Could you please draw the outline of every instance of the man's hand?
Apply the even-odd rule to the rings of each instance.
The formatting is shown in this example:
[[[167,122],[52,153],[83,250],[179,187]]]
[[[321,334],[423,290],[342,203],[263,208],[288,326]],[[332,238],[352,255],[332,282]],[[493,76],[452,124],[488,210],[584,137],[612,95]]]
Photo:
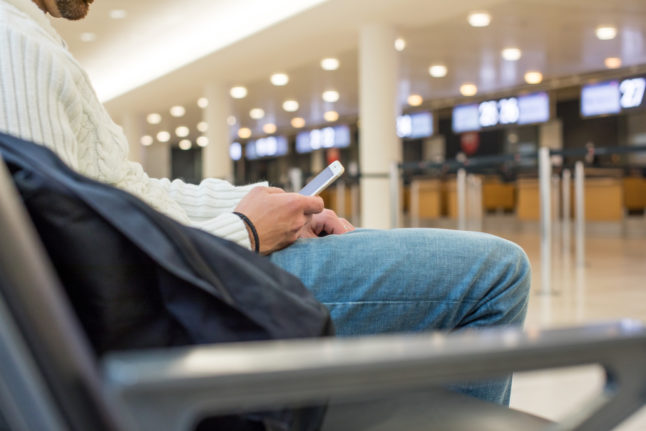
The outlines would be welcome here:
[[[323,231],[327,234],[341,234],[355,230],[354,226],[349,222],[346,219],[338,217],[334,211],[326,209],[321,212],[313,215],[309,223],[301,231],[300,237],[305,238],[309,238],[318,237]]]
[[[255,187],[240,201],[234,211],[239,212],[247,216],[254,225],[258,234],[261,254],[267,254],[279,250],[289,245],[299,238],[299,234],[310,221],[313,215],[321,212],[324,208],[323,200],[317,196],[305,196],[295,193],[287,193],[281,189],[270,187]]]

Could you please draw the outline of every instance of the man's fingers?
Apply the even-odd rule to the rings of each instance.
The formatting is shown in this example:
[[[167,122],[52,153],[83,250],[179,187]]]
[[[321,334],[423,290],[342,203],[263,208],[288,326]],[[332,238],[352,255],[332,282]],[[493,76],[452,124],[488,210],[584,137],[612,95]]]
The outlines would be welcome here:
[[[316,214],[322,212],[324,208],[324,204],[323,199],[317,196],[303,196],[304,199],[303,204],[303,210],[306,215]]]

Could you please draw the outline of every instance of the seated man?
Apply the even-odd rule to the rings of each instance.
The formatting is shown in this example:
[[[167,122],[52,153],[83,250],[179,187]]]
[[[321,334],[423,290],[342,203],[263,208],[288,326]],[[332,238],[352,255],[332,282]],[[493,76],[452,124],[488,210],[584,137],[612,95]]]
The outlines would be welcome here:
[[[63,41],[50,24],[46,14],[71,19],[83,18],[93,0],[1,0],[0,8],[0,131],[48,146],[70,166],[85,175],[127,190],[173,218],[267,255],[272,262],[297,276],[330,311],[340,336],[437,329],[450,330],[500,325],[522,325],[526,312],[530,279],[530,265],[522,249],[510,242],[487,234],[431,229],[402,229],[386,231],[355,229],[345,220],[325,209],[320,197],[308,197],[261,185],[236,187],[222,180],[207,179],[197,186],[181,182],[148,178],[139,164],[127,160],[128,144],[122,130],[114,124],[98,100],[85,73],[67,50]],[[481,398],[505,404],[509,401],[511,377],[499,381],[467,386],[464,391]],[[332,235],[318,238],[322,230]]]

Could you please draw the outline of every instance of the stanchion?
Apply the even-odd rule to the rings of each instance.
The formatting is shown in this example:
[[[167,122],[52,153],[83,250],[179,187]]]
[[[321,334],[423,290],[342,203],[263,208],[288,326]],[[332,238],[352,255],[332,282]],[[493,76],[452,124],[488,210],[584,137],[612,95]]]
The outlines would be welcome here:
[[[563,255],[568,256],[571,249],[571,230],[570,226],[571,212],[570,210],[571,206],[571,171],[568,169],[564,169],[562,173],[562,247]]]
[[[466,206],[467,212],[467,227],[469,230],[482,231],[482,226],[483,211],[482,202],[482,182],[481,178],[470,173],[467,177],[467,202]]]
[[[457,171],[457,181],[456,188],[457,196],[458,230],[466,230],[467,226],[466,225],[466,172],[464,168],[462,168]]]
[[[575,230],[576,240],[576,263],[578,267],[583,267],[585,264],[585,223],[584,180],[584,169],[583,162],[579,161],[575,163],[575,190],[576,212]]]
[[[344,181],[338,181],[336,188],[336,212],[340,217],[347,218],[346,209],[346,204],[345,206],[346,201],[345,196],[346,198],[346,186]]]
[[[552,216],[551,211],[551,183],[552,169],[549,151],[549,148],[544,147],[539,150],[539,180],[540,202],[541,234],[541,294],[551,294],[551,220]]]
[[[418,180],[412,180],[410,188],[410,227],[420,227],[420,189]]]
[[[396,228],[400,226],[400,201],[399,190],[400,186],[399,171],[399,164],[396,162],[392,162],[390,168],[390,193],[391,203],[390,201],[391,213],[390,220],[391,228]]]

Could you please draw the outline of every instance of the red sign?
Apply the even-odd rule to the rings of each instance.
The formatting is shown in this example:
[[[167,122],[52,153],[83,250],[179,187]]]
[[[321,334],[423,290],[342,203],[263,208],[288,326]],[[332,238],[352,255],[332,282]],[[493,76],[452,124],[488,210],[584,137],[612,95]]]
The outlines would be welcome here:
[[[465,155],[470,156],[474,155],[477,151],[479,147],[479,132],[469,132],[461,134],[461,148]]]

